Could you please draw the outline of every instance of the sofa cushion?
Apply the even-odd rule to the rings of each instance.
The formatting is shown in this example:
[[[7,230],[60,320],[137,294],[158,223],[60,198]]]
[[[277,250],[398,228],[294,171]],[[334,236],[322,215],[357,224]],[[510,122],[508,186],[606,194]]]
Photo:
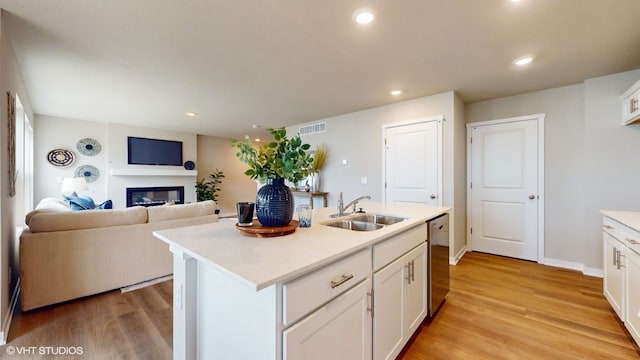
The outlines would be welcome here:
[[[68,202],[70,207],[74,211],[78,211],[94,209],[96,206],[92,198],[88,197],[70,196],[64,196]]]
[[[46,232],[95,228],[123,225],[140,224],[147,222],[147,210],[143,207],[131,207],[126,209],[104,210],[91,210],[76,212],[56,212],[36,210],[28,214],[25,221],[31,232],[35,233],[40,232]]]
[[[47,197],[42,199],[37,205],[35,209],[38,210],[44,210],[64,212],[65,210],[66,212],[71,211],[68,203],[60,198]]]
[[[180,219],[214,214],[216,205],[214,201],[210,200],[196,203],[170,206],[156,206],[147,208],[148,212],[148,219],[149,223],[175,219]]]

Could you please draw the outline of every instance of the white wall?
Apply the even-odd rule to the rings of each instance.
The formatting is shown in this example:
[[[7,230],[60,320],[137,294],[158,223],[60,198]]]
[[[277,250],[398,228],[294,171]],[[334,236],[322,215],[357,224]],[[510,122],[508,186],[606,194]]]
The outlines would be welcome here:
[[[8,138],[7,134],[8,122],[6,93],[10,92],[14,95],[18,95],[29,118],[33,120],[33,112],[15,56],[4,27],[6,13],[0,9],[0,84],[2,89],[0,103],[0,219],[0,301],[0,344],[4,344],[9,328],[9,320],[11,315],[10,306],[10,299],[14,290],[19,272],[17,234],[13,224],[20,223],[22,219],[16,219],[16,209],[20,207],[15,203],[18,196],[12,198],[8,196],[9,183],[7,174],[8,170]]]
[[[470,104],[465,107],[467,123],[545,112],[545,261],[583,269],[588,273],[597,273],[602,267],[601,222],[600,209],[631,210],[640,211],[640,190],[635,186],[640,180],[640,173],[637,166],[628,166],[622,172],[623,160],[630,164],[636,163],[635,154],[640,152],[640,134],[637,127],[621,127],[621,104],[620,95],[636,80],[640,79],[640,70],[588,80],[580,84]]]
[[[83,165],[93,165],[99,170],[100,176],[97,181],[89,184],[89,191],[80,195],[91,196],[97,204],[111,198],[114,208],[126,208],[126,187],[185,186],[185,202],[195,202],[195,176],[115,176],[110,174],[110,169],[137,169],[143,171],[147,169],[174,169],[185,170],[182,166],[127,165],[127,136],[132,136],[183,141],[183,160],[197,161],[196,135],[178,132],[128,126],[42,116],[37,116],[34,127],[35,147],[35,202],[45,197],[61,197],[59,180],[65,177],[74,177],[74,172],[77,167]],[[68,167],[60,168],[49,164],[46,158],[49,151],[58,148],[72,149],[76,156],[75,162]],[[81,155],[76,148],[77,141],[84,138],[93,138],[102,144],[102,151],[94,156]]]
[[[107,180],[108,176],[107,163],[107,125],[103,123],[67,119],[36,115],[34,122],[34,140],[35,144],[34,159],[34,172],[35,176],[34,185],[34,198],[36,203],[46,197],[61,197],[61,179],[68,177],[75,177],[74,172],[77,167],[83,165],[93,165],[100,171],[100,176],[97,181],[88,184],[90,191],[80,194],[90,196],[98,203],[108,199],[107,190]],[[51,150],[59,148],[68,149],[75,153],[75,162],[69,166],[62,168],[50,164],[47,160],[47,155]],[[99,154],[92,156],[82,155],[76,148],[77,141],[84,138],[93,138],[101,144],[102,150]]]
[[[443,205],[454,207],[461,206],[461,211],[457,209],[453,219],[454,245],[450,250],[453,255],[465,245],[464,183],[465,161],[464,105],[453,91],[434,95],[319,120],[294,126],[287,127],[288,135],[298,133],[300,126],[323,121],[327,121],[327,132],[303,136],[303,141],[312,145],[327,144],[327,158],[321,173],[321,190],[329,192],[329,206],[336,206],[339,192],[343,192],[346,202],[363,195],[370,195],[374,201],[381,201],[383,188],[382,159],[382,125],[414,119],[444,115],[446,119],[443,129]],[[361,177],[366,177],[368,181],[365,185],[361,184]],[[360,204],[366,209],[366,201]],[[342,164],[343,159],[347,161],[347,165]]]
[[[127,137],[132,136],[168,140],[183,141],[183,162],[190,160],[197,163],[197,135],[193,134],[115,124],[108,124],[107,164],[109,169],[135,169],[144,173],[145,169],[155,170],[159,169],[178,170],[184,170],[183,166],[127,165]],[[138,176],[108,175],[108,196],[113,202],[114,208],[126,208],[126,187],[184,186],[185,203],[196,202],[195,187],[196,176]]]

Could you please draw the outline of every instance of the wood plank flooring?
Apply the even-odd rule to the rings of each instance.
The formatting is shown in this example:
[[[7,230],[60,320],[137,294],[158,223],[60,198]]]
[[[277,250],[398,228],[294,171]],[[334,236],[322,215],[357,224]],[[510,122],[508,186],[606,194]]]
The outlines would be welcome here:
[[[467,253],[457,266],[451,268],[451,291],[448,299],[432,322],[425,322],[401,355],[403,359],[640,359],[640,351],[615,315],[602,295],[602,279],[583,276],[577,272],[544,266],[529,262],[476,253]],[[170,359],[172,344],[172,281],[166,282],[122,294],[118,290],[14,316],[7,344],[0,348],[0,359]],[[41,346],[54,348],[67,346],[82,347],[83,355],[58,357],[38,354]],[[33,354],[6,356],[8,346],[37,348]]]

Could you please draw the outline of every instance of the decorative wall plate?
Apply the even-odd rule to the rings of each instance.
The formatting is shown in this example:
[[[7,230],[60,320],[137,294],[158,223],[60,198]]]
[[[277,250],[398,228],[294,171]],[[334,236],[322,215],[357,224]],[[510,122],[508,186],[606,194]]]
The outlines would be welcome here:
[[[192,161],[186,161],[184,164],[184,168],[187,170],[194,170],[195,168],[195,163]]]
[[[65,167],[70,165],[74,162],[75,158],[74,154],[71,150],[65,149],[55,149],[50,151],[47,155],[47,159],[49,163],[55,166],[60,167]]]
[[[85,179],[87,183],[91,183],[95,181],[100,177],[100,173],[98,169],[96,167],[89,165],[83,165],[76,168],[75,173],[75,177],[85,177]]]
[[[76,148],[81,154],[89,156],[93,156],[98,154],[101,150],[101,144],[97,140],[90,138],[83,138],[77,142]]]

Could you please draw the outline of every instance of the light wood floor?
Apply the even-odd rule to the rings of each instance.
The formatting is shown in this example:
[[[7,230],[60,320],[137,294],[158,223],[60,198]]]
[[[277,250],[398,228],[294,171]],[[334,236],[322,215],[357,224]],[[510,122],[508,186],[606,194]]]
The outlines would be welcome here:
[[[640,351],[612,311],[602,295],[602,280],[584,276],[577,272],[543,266],[533,263],[477,253],[467,253],[457,266],[451,268],[451,290],[448,300],[431,323],[425,322],[419,332],[402,354],[403,359],[640,359]],[[0,358],[30,359],[57,358],[36,355],[5,357],[7,347],[81,346],[84,354],[76,359],[170,359],[172,342],[172,282],[168,281],[124,294],[116,291],[22,314],[17,314],[12,324],[8,344],[0,348]]]

